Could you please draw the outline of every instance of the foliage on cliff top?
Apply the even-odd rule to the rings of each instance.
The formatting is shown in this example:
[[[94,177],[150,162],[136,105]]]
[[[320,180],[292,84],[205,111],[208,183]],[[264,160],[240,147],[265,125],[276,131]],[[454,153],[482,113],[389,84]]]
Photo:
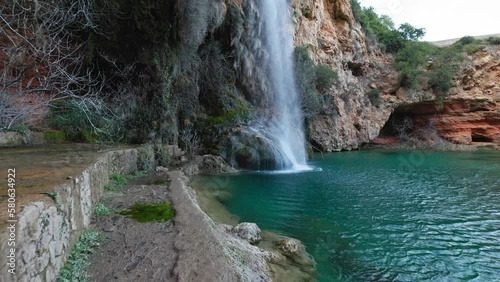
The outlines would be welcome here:
[[[436,96],[438,103],[442,104],[453,84],[453,78],[465,58],[462,54],[467,51],[474,45],[478,43],[465,38],[454,45],[446,47],[438,47],[429,43],[421,42],[411,42],[405,45],[405,47],[396,54],[396,67],[400,73],[400,78],[401,86],[410,89],[420,90],[422,85],[426,83],[433,91]]]
[[[468,36],[462,38],[452,45],[447,47],[438,47],[429,43],[417,41],[425,35],[425,30],[421,28],[417,28],[407,23],[400,25],[397,29],[390,17],[383,15],[381,16],[377,15],[372,7],[366,8],[361,7],[357,0],[351,0],[352,11],[356,21],[360,23],[368,39],[375,37],[382,51],[396,54],[396,67],[400,74],[400,86],[410,89],[420,90],[421,86],[426,84],[434,93],[439,104],[442,104],[453,84],[453,78],[459,68],[464,58],[463,53],[472,54],[480,50],[485,42]],[[494,38],[486,39],[486,43],[495,44],[496,40]]]
[[[490,43],[488,44],[496,45],[500,45],[500,37],[488,37],[486,40],[486,42]]]
[[[379,16],[372,7],[367,8],[361,7],[360,3],[356,0],[351,0],[351,5],[354,16],[357,22],[359,22],[368,38],[376,37],[381,49],[386,52],[392,53],[396,53],[400,50],[410,41],[417,41],[425,35],[425,29],[421,28],[417,28],[407,23],[401,24],[397,29],[391,18],[385,15]]]

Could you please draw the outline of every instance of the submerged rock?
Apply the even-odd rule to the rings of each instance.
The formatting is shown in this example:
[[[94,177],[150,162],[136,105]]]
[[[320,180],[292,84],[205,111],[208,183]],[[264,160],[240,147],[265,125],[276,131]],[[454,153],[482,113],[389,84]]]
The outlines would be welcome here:
[[[298,240],[291,238],[286,238],[281,240],[280,240],[275,243],[278,248],[279,251],[284,255],[288,257],[298,256],[300,252],[305,250],[305,249],[302,243]]]
[[[257,224],[253,223],[244,222],[239,224],[232,229],[232,231],[234,234],[247,241],[251,244],[255,244],[259,243],[262,239],[260,235],[261,231]]]
[[[300,266],[301,270],[307,273],[312,273],[315,268],[315,262],[306,251],[305,247],[302,242],[296,239],[290,238],[286,238],[275,242],[275,245],[280,253]]]

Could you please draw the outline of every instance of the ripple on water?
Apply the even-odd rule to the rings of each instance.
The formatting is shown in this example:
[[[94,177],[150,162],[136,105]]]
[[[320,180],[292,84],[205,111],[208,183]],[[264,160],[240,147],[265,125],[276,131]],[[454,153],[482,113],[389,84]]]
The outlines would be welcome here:
[[[231,212],[241,217],[242,221],[255,221],[261,228],[273,230],[302,240],[317,262],[319,281],[494,281],[500,277],[500,216],[499,153],[427,153],[422,164],[411,168],[400,168],[401,158],[408,158],[409,152],[397,152],[383,153],[372,151],[333,154],[312,163],[313,171],[297,173],[259,173],[234,175],[230,177],[230,184],[225,188],[234,195],[224,203]]]

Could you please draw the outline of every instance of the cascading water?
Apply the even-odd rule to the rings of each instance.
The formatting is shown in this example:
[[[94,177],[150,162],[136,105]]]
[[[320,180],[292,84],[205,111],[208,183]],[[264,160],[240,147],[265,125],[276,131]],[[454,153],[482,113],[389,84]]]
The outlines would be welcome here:
[[[264,22],[264,36],[265,46],[269,54],[270,72],[273,96],[274,119],[265,127],[265,134],[278,149],[274,152],[276,165],[278,169],[287,170],[303,170],[308,168],[306,164],[306,153],[304,139],[304,133],[301,108],[295,83],[293,61],[293,25],[291,19],[290,7],[287,0],[260,0],[261,11]]]

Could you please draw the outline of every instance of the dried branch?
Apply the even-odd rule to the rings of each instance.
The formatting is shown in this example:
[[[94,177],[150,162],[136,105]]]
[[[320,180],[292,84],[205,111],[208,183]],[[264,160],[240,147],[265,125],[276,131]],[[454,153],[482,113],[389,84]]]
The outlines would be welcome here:
[[[3,70],[0,74],[0,128],[10,129],[21,121],[28,122],[43,115],[53,102],[66,99],[74,99],[85,114],[95,131],[103,130],[93,124],[89,114],[92,111],[101,110],[109,112],[102,101],[105,97],[103,90],[105,79],[98,71],[84,68],[83,61],[86,42],[78,44],[73,34],[77,32],[91,30],[96,33],[105,34],[99,27],[100,22],[108,20],[103,13],[97,9],[96,0],[56,1],[42,1],[14,0],[11,5],[0,11],[0,36],[8,39],[0,48],[0,56],[3,60]]]

